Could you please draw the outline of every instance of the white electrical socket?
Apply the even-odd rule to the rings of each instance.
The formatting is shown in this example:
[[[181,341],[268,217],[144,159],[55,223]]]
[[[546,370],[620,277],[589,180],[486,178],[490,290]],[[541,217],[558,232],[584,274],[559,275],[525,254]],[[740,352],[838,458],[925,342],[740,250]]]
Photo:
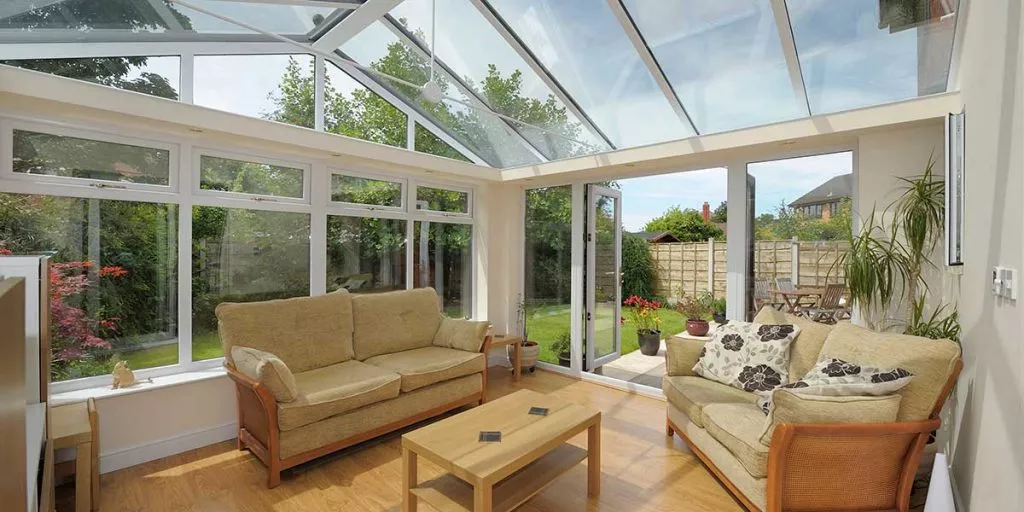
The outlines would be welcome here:
[[[1012,300],[1017,300],[1017,290],[1018,286],[1017,279],[1017,270],[1013,268],[1001,267],[993,267],[992,278],[992,291],[995,296],[1002,297]]]

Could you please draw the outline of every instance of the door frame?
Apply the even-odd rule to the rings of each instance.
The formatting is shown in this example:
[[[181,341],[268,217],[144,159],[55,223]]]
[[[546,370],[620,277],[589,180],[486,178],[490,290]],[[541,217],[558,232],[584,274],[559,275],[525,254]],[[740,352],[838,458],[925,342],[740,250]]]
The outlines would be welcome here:
[[[586,370],[591,371],[621,357],[622,344],[620,319],[622,312],[621,252],[622,246],[622,193],[618,190],[594,184],[588,184],[586,200],[587,213],[586,222],[586,310]],[[614,299],[615,311],[612,322],[614,335],[613,350],[610,354],[596,357],[596,345],[593,341],[596,337],[596,259],[597,227],[596,223],[597,203],[595,199],[598,196],[610,198],[614,201],[615,261],[616,290]]]

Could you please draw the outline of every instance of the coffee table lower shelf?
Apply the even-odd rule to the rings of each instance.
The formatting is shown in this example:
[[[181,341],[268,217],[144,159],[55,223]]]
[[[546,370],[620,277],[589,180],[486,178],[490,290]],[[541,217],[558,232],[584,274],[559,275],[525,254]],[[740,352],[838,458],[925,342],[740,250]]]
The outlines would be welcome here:
[[[553,482],[555,478],[570,470],[588,457],[587,450],[570,444],[563,444],[494,485],[492,497],[493,501],[492,512],[506,512],[514,509],[540,492]],[[422,483],[410,491],[421,500],[442,512],[473,512],[474,492],[472,485],[452,475],[448,474]]]

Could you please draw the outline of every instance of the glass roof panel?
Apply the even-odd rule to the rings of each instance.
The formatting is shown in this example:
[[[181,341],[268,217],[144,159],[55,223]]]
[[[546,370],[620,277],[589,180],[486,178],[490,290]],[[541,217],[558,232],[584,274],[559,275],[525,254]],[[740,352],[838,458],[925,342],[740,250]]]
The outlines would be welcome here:
[[[801,117],[806,113],[798,104],[793,90],[769,0],[677,0],[652,2],[637,0],[624,0],[624,4],[700,132],[705,134],[777,122]]]
[[[325,129],[330,132],[397,147],[406,147],[406,142],[408,127],[405,113],[376,94],[360,84],[331,62],[327,62],[325,81]]]
[[[841,2],[825,0],[788,0],[787,4],[812,114],[820,114],[885,103],[946,91],[955,23],[955,12],[945,8],[946,2],[898,2],[882,0],[845,0]]]
[[[531,51],[554,76],[598,126],[620,148],[685,138],[695,134],[676,114],[606,3],[557,0],[502,0],[491,4]]]
[[[378,76],[372,76],[432,120],[438,125],[448,129],[450,134],[494,167],[511,167],[536,163],[541,161],[529,151],[509,126],[492,115],[488,115],[455,102],[445,101],[433,104],[421,99],[420,91]],[[414,83],[426,83],[429,76],[429,62],[415,49],[404,43],[380,22],[375,22],[344,44],[339,50],[344,56],[384,73]],[[454,86],[454,78],[442,72],[438,77],[445,94],[467,103],[475,102]]]
[[[260,28],[269,32],[288,35],[302,35],[307,34],[320,25],[335,9],[330,8],[264,3],[250,3],[231,1],[205,0],[189,0],[194,5]],[[190,19],[191,30],[198,33],[247,34],[252,32],[229,22],[177,5],[175,8]]]
[[[607,146],[582,125],[541,79],[468,0],[435,0],[436,4],[436,57],[458,75],[497,112],[556,133],[550,133],[521,125],[517,126],[517,130],[551,160],[608,150]],[[405,0],[390,12],[391,16],[397,19],[429,50],[433,36],[431,32],[431,0]],[[578,145],[567,138],[584,143]]]

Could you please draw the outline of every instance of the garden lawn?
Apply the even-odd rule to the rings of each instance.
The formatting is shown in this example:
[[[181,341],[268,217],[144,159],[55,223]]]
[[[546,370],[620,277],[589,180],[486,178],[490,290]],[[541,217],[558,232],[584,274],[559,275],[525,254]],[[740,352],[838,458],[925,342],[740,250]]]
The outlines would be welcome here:
[[[570,328],[571,313],[569,304],[532,307],[527,311],[528,323],[528,338],[539,343],[541,347],[540,359],[546,362],[557,364],[557,356],[551,349],[551,345],[563,333],[568,333]],[[685,330],[685,318],[675,310],[662,308],[658,312],[661,319],[661,335],[662,339],[679,333]],[[628,308],[623,307],[623,315],[627,320],[621,329],[622,355],[635,351],[639,348],[636,330],[628,318]],[[598,323],[602,327],[597,334],[598,339],[606,338],[601,333],[612,328],[608,321],[603,321],[599,318]],[[608,352],[607,348],[603,348],[598,352]]]
[[[129,367],[134,370],[176,364],[178,359],[178,344],[174,343],[157,347],[120,354],[120,358],[125,360],[129,363]],[[198,361],[220,357],[223,355],[217,332],[213,331],[206,333],[194,336],[192,345],[193,355],[193,360]]]

